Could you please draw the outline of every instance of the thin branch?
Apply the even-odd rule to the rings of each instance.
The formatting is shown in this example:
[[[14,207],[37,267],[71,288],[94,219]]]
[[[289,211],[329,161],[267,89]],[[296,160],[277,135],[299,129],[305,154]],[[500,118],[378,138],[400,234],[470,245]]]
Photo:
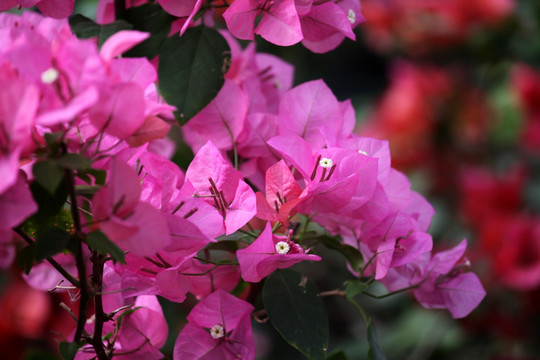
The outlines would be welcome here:
[[[48,257],[44,259],[46,260],[67,280],[76,287],[80,287],[79,281],[66,270],[57,262],[52,258]],[[26,234],[22,229],[18,228],[12,229],[25,241],[29,244],[32,244],[36,241]]]

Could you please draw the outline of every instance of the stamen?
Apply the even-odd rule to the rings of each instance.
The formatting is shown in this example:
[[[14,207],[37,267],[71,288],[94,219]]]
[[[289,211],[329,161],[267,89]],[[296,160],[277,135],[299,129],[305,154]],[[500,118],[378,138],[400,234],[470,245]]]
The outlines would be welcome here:
[[[276,242],[275,248],[277,253],[280,254],[286,254],[289,252],[290,248],[289,244],[285,241],[281,241],[277,243]]]
[[[278,214],[279,212],[279,208],[277,200],[274,200],[275,209]]]
[[[320,178],[319,181],[320,182],[324,181],[326,175],[327,169],[326,167],[323,167],[323,170]]]
[[[280,203],[283,204],[284,204],[284,201],[281,197],[280,193],[278,192],[276,192],[276,196],[277,196]]]
[[[158,267],[162,268],[166,268],[166,266],[164,264],[157,261],[147,256],[145,256],[144,259],[145,259]],[[141,270],[143,269],[142,267]],[[148,270],[147,268],[146,270]],[[144,269],[143,271],[145,271]]]
[[[187,219],[188,218],[198,211],[198,208],[194,208],[192,209],[183,216],[184,219]]]
[[[175,214],[185,203],[185,201],[181,201],[179,205],[176,207],[172,213],[173,214]]]
[[[172,267],[172,265],[170,264],[165,260],[163,258],[159,253],[156,253],[156,257],[168,268]]]
[[[324,181],[328,181],[332,175],[335,170],[335,169],[337,166],[335,163],[330,170],[328,175]]]
[[[157,275],[157,272],[151,270],[143,267],[141,267],[140,270],[144,272],[151,273],[149,274]]]
[[[317,169],[321,159],[321,155],[319,155],[316,161],[315,166],[312,173],[310,178],[311,180],[312,181],[313,181],[316,175]]]

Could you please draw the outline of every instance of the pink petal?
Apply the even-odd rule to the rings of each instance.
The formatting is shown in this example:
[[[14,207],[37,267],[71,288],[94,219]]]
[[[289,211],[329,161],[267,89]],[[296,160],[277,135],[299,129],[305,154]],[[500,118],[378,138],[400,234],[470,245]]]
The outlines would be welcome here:
[[[120,55],[134,46],[147,39],[150,35],[149,33],[132,30],[123,30],[116,33],[106,40],[103,44],[100,50],[100,56],[107,62]]]

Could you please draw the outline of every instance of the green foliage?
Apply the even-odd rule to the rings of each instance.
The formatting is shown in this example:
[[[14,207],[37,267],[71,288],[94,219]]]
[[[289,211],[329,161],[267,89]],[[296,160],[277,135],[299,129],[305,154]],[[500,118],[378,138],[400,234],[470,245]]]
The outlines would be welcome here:
[[[357,295],[361,294],[362,293],[367,289],[369,285],[359,280],[351,280],[353,281],[348,281],[346,282],[346,286],[345,293],[346,291],[346,296],[348,299],[352,299]]]
[[[69,245],[71,234],[61,229],[57,228],[51,228],[36,238],[35,248],[35,252],[36,260],[42,260],[48,257],[51,257],[65,250]]]
[[[180,123],[184,124],[214,99],[224,83],[224,77],[230,58],[230,50],[226,41],[217,30],[203,26],[198,26],[187,30],[180,38],[176,33],[166,40],[159,53],[159,86],[161,94],[169,104],[176,106],[175,116]]]
[[[63,360],[72,360],[77,352],[80,346],[77,342],[68,342],[64,341],[59,343],[59,351],[61,356]]]
[[[46,160],[35,163],[33,167],[33,173],[36,182],[37,182],[52,195],[54,195],[58,187],[62,181],[64,174],[63,170],[61,166],[57,161],[51,160]]]
[[[131,57],[145,57],[151,59],[157,56],[161,47],[167,39],[174,17],[165,12],[160,5],[148,3],[140,6],[128,8],[125,13],[125,19],[132,25],[134,30],[137,30],[150,33],[150,37],[124,54],[124,56]]]
[[[133,25],[123,20],[116,21],[112,23],[104,25],[100,25],[88,18],[80,14],[76,14],[69,19],[69,24],[73,33],[80,39],[85,39],[94,37],[98,37],[98,45],[100,46],[111,36],[117,32],[123,30],[129,30],[133,29]]]
[[[118,261],[123,264],[125,264],[125,260],[124,251],[121,249],[106,236],[103,232],[97,230],[90,233],[86,236],[85,241],[89,246],[95,250],[100,254],[105,255],[110,255],[114,262]]]
[[[327,314],[318,289],[314,282],[297,272],[288,270],[277,270],[266,279],[263,291],[263,303],[272,325],[289,344],[311,359],[325,359],[328,345],[329,329]]]
[[[318,239],[324,246],[330,249],[337,251],[343,255],[347,260],[351,266],[354,271],[358,272],[362,267],[364,262],[362,255],[359,250],[349,245],[344,244],[339,237],[321,236]]]
[[[325,360],[348,360],[348,358],[345,353],[341,350],[339,351],[333,352],[332,354],[328,355]]]

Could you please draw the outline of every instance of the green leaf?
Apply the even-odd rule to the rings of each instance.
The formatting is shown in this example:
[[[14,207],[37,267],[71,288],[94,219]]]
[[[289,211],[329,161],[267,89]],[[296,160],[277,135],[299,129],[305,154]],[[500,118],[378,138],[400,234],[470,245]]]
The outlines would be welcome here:
[[[327,314],[317,287],[314,282],[297,272],[290,270],[277,270],[266,279],[263,291],[263,302],[269,318],[272,325],[289,344],[311,359],[325,359],[327,351],[329,331]]]
[[[97,169],[91,169],[85,172],[93,176],[97,185],[104,185],[106,180],[107,173],[105,170]]]
[[[363,264],[363,257],[359,250],[349,245],[344,244],[339,237],[322,236],[318,238],[324,246],[330,249],[340,252],[347,260],[351,266],[354,271],[358,272],[362,268]]]
[[[110,255],[114,262],[118,261],[123,264],[125,263],[124,251],[121,249],[106,236],[103,232],[97,230],[90,233],[86,236],[85,242],[100,254],[105,255]]]
[[[119,20],[109,24],[103,25],[98,24],[89,18],[79,14],[72,16],[69,20],[69,24],[73,33],[80,39],[85,39],[94,37],[98,37],[98,45],[100,46],[111,36],[117,32],[123,30],[131,30],[134,26],[123,20]]]
[[[38,228],[47,223],[49,219],[55,216],[59,213],[66,201],[68,194],[66,181],[64,178],[53,194],[52,194],[36,181],[29,185],[34,199],[38,206],[38,212],[31,217],[31,220],[36,223]]]
[[[36,260],[41,260],[52,256],[65,250],[68,246],[69,241],[71,237],[69,233],[61,229],[57,228],[53,228],[46,231],[42,234],[37,237],[35,245],[35,250]]]
[[[18,252],[17,257],[17,263],[20,268],[28,275],[34,263],[35,259],[35,243],[27,246],[23,248]]]
[[[217,30],[203,26],[190,28],[180,37],[176,33],[166,40],[160,51],[158,72],[160,92],[167,102],[177,108],[175,115],[180,124],[184,124],[214,99],[224,83],[224,74],[227,70],[225,64],[229,64],[230,50],[226,41]]]
[[[72,360],[75,356],[80,346],[77,342],[66,342],[64,341],[59,343],[59,350],[60,354],[64,360]]]
[[[352,281],[348,281],[346,282],[346,286],[345,293],[346,291],[346,296],[348,299],[352,299],[357,295],[363,293],[369,286],[369,285],[365,283],[358,280],[354,280]]]
[[[79,154],[72,153],[68,153],[59,158],[58,162],[62,167],[73,170],[86,170],[91,168],[91,161],[87,158]]]
[[[64,174],[63,170],[59,163],[53,160],[46,160],[35,163],[33,167],[33,174],[37,182],[52,195],[55,194],[58,187],[62,181]]]
[[[205,248],[208,250],[219,250],[234,253],[238,250],[238,241],[232,240],[219,240],[219,241],[215,243],[211,243]]]
[[[87,198],[91,199],[94,195],[100,188],[100,186],[88,185],[76,185],[76,194]]]
[[[386,359],[381,350],[379,346],[377,334],[372,320],[370,320],[368,325],[367,334],[369,347],[367,360],[372,360],[387,360]]]
[[[348,358],[344,352],[345,351],[340,350],[335,352],[334,352],[328,356],[325,360],[348,360]]]
[[[129,23],[133,25],[133,29],[150,33],[150,37],[130,50],[125,53],[124,56],[131,57],[145,57],[151,59],[158,55],[160,49],[167,39],[172,23],[175,18],[163,10],[161,5],[148,3],[140,6],[128,8],[125,13],[125,18]]]

